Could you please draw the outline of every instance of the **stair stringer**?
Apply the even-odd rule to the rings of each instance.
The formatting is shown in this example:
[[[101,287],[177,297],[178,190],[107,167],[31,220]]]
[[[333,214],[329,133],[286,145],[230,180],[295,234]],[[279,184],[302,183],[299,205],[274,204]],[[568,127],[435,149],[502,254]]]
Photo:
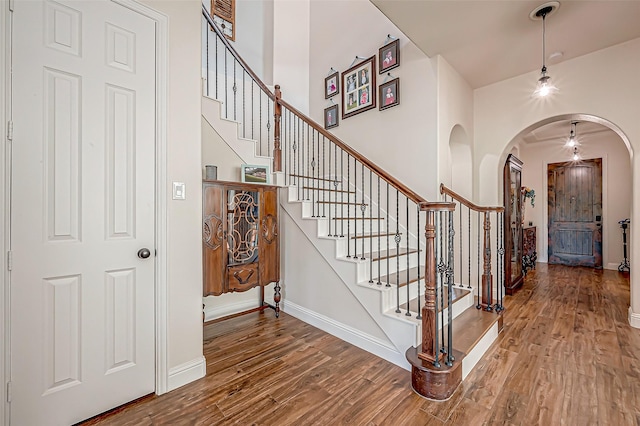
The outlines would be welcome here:
[[[317,250],[320,258],[333,269],[342,282],[378,326],[393,345],[397,356],[388,360],[408,370],[410,366],[404,355],[407,348],[418,344],[418,337],[421,323],[413,317],[408,317],[403,314],[390,315],[384,312],[383,299],[385,292],[396,291],[393,287],[386,287],[378,288],[376,284],[366,285],[358,282],[357,274],[358,265],[363,262],[358,260],[346,261],[336,258],[336,238],[318,238],[318,218],[302,218],[302,202],[289,202],[287,191],[280,191],[280,204],[282,208]],[[358,342],[348,342],[357,345]]]
[[[257,141],[252,139],[242,138],[239,134],[241,123],[237,121],[230,120],[222,117],[222,102],[206,96],[202,96],[202,104],[201,109],[203,118],[220,136],[235,153],[247,164],[266,166],[271,166],[272,161],[271,157],[256,155],[256,149]]]

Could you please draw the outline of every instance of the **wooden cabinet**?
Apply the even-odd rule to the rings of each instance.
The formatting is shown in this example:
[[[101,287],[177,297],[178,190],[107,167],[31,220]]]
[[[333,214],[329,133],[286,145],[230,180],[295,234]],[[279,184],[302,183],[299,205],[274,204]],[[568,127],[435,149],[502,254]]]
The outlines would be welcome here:
[[[264,304],[264,286],[275,281],[274,309],[279,316],[280,286],[280,257],[278,219],[278,187],[269,185],[216,181],[203,181],[203,296],[216,295],[231,292],[242,292],[257,286],[261,286],[261,307],[268,306]]]
[[[505,275],[505,290],[507,295],[513,294],[522,286],[524,278],[522,266],[523,244],[522,209],[521,176],[523,163],[516,157],[510,154],[505,162],[503,179],[504,183],[504,231],[505,253],[504,257]]]
[[[523,253],[522,262],[523,274],[527,275],[526,274],[530,269],[535,269],[535,265],[537,260],[536,241],[536,226],[531,226],[523,229]]]

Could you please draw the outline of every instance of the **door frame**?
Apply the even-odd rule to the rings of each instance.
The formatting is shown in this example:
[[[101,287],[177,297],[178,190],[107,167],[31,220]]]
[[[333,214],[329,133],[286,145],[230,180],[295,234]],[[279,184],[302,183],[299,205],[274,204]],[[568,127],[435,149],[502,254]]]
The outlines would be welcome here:
[[[166,193],[167,169],[167,127],[168,49],[168,17],[161,13],[135,0],[110,0],[148,18],[155,22],[156,92],[155,125],[155,246],[156,250],[154,287],[155,291],[155,393],[159,395],[168,391],[168,301],[167,216],[168,198]],[[8,252],[11,246],[10,233],[11,226],[10,219],[11,179],[11,166],[10,143],[8,139],[8,122],[12,119],[11,100],[11,51],[12,19],[10,11],[14,0],[0,3],[0,22],[4,31],[3,38],[5,42],[0,44],[0,98],[6,101],[0,103],[0,120],[2,120],[2,137],[4,141],[0,150],[0,222],[4,237],[0,239],[0,266],[3,270],[0,274],[0,304],[4,309],[4,315],[0,315],[0,331],[3,335],[0,339],[0,396],[3,400],[0,404],[0,425],[9,425],[10,415],[9,404],[7,400],[7,384],[11,372],[10,357],[10,320],[11,316],[10,295],[10,275],[8,269]]]

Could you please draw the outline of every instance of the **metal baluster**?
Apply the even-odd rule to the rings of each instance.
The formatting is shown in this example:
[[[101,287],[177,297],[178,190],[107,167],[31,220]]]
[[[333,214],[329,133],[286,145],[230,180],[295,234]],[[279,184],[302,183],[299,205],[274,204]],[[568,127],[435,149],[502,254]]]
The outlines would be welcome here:
[[[323,187],[323,195],[322,214],[322,218],[326,217],[325,211],[326,197],[327,193],[326,188],[326,180],[327,176],[326,172],[325,153],[326,142],[326,138],[324,135],[322,138],[322,172],[323,179],[322,183]],[[330,150],[329,152],[329,165],[330,163]],[[330,229],[330,225],[329,226],[329,235],[331,234]],[[330,221],[329,219],[329,225]]]
[[[386,219],[386,266],[387,280],[386,287],[391,287],[390,282],[389,284],[390,278],[390,262],[389,253],[390,249],[389,238],[390,235],[389,230],[390,223],[389,216],[389,182],[386,182],[386,214],[387,214]],[[379,261],[379,267],[382,260],[381,258]]]
[[[351,240],[350,242],[351,237],[350,232],[350,204],[347,204],[347,236],[348,240],[347,244],[348,252],[347,258],[351,258],[350,252]],[[350,185],[350,155],[351,154],[347,153],[347,191],[350,191],[351,186]],[[350,192],[347,192],[347,202],[350,203]]]
[[[362,233],[362,249],[361,260],[365,259],[364,254],[365,256],[365,213],[366,209],[365,196],[365,172],[364,163],[361,163],[361,179],[362,183],[361,194],[361,206],[360,206],[362,217],[362,227],[361,225]]]
[[[372,224],[373,220],[369,220],[369,225],[370,230],[369,237],[370,247],[369,254],[370,252],[369,260],[370,278],[369,283],[373,283],[373,260],[372,262],[373,254],[373,243]],[[370,206],[369,211],[371,217],[373,214],[373,210],[372,187],[372,170],[368,168],[369,172],[369,202]],[[380,217],[378,216],[377,222],[380,223]]]
[[[444,312],[445,305],[444,302],[444,280],[445,268],[443,256],[443,242],[444,238],[443,225],[443,211],[438,211],[438,238],[439,242],[438,257],[438,285],[441,289],[440,296],[440,306],[441,304],[440,312],[441,320],[443,325],[441,328],[441,337],[442,345],[439,352],[445,353],[446,351],[445,347]],[[450,323],[447,327],[451,327]]]
[[[312,209],[312,217],[317,217],[315,213],[316,209],[316,198],[317,190],[316,188],[317,182],[315,179],[316,163],[315,140],[315,129],[311,129],[311,144],[312,142],[311,151],[312,155],[311,160],[311,171],[312,193],[311,203]]]
[[[410,262],[409,229],[409,200],[405,195],[406,213],[406,224],[405,229],[407,234],[406,239],[406,245],[407,253],[406,258],[407,266],[406,277],[407,281],[406,285],[407,291],[407,309],[406,316],[411,316],[410,309],[410,291],[409,293],[410,287]]]
[[[344,170],[343,157],[344,151],[345,150],[341,149],[340,154],[341,177],[341,193],[340,191],[341,202],[340,209],[341,213],[340,217],[344,219],[344,184],[343,186],[344,180]],[[340,237],[344,237],[344,220],[340,220],[341,229],[341,233]]]
[[[262,96],[263,92],[260,88],[259,93],[259,139],[258,141],[259,151],[262,152],[262,139],[263,141],[262,134]]]
[[[358,169],[357,158],[354,157],[354,168],[353,166],[354,174],[354,180],[353,178],[354,186],[354,197],[353,201],[354,209],[354,234],[350,237],[353,241],[354,245],[354,259],[358,259],[357,249],[358,251],[358,242],[357,238],[358,224],[357,220],[358,216],[357,209],[358,211],[358,186],[357,173]],[[350,210],[348,208],[348,213]]]
[[[205,18],[205,24],[204,29],[206,36],[206,95],[210,97],[210,86],[209,82],[210,78],[209,65],[209,53],[210,55],[209,46],[209,42],[210,34],[209,25]]]
[[[381,179],[378,173],[377,195],[378,213],[378,234],[377,239],[378,241],[377,246],[377,250],[379,254],[381,251],[381,231],[380,233],[381,225],[381,220],[382,216],[381,216],[380,193],[380,189]],[[378,263],[378,274],[377,285],[381,285],[381,266],[379,261]],[[373,251],[372,256],[373,258]]]
[[[265,154],[263,150],[262,149],[262,145],[260,145],[260,150],[261,154],[260,155],[270,156],[272,151],[271,150],[270,141],[271,143],[270,134],[270,127],[271,129],[270,119],[272,118],[270,112],[271,101],[269,97],[266,97],[267,107],[267,125],[266,123],[267,131],[267,150]]]
[[[472,209],[468,208],[468,261],[467,259],[468,267],[468,284],[467,288],[470,290],[472,289],[471,282],[471,210]]]
[[[418,320],[422,319],[421,310],[421,304],[420,281],[420,236],[421,232],[420,223],[420,205],[416,203],[417,209],[417,230],[416,235],[418,251],[417,272],[418,281],[417,282],[418,287],[417,298],[417,314],[416,319]]]
[[[243,67],[242,82],[242,118],[243,116],[242,122],[243,138],[247,137],[246,136],[246,85],[245,80],[246,82],[246,71]]]
[[[439,304],[441,297],[442,289],[439,284],[440,277],[439,279],[438,256],[438,246],[437,242],[434,242],[434,257],[436,265],[435,294],[435,323],[434,332],[434,360],[433,365],[437,368],[441,367],[440,361],[440,350],[439,331],[443,326],[439,311],[441,311]],[[437,212],[430,212],[426,213],[429,215],[433,214],[434,222],[434,233],[437,240],[438,236],[438,224],[439,218]]]
[[[254,89],[255,83],[252,79],[251,90],[251,139],[255,141],[255,113],[254,115],[255,110],[254,99],[255,101]]]
[[[237,109],[237,89],[236,68],[236,64],[237,62],[234,58],[233,67],[233,84],[232,88],[234,97],[233,102],[234,100],[233,111],[234,121],[237,121],[236,113]]]
[[[219,100],[218,93],[218,55],[219,57],[218,50],[218,38],[216,33],[215,42],[215,98]]]
[[[307,161],[306,170],[304,174],[305,175],[306,185],[305,184],[306,190],[306,200],[308,201],[310,200],[309,195],[309,182],[310,160],[310,146],[309,142],[310,136],[310,126],[306,125],[307,131],[306,148],[307,146]]]
[[[339,182],[338,181],[338,169],[337,156],[338,158],[337,151],[337,146],[338,145],[334,144],[334,183],[333,181],[334,190],[337,191]],[[338,193],[334,191],[334,218],[338,217],[337,213],[338,205]],[[334,237],[338,237],[338,225],[336,222],[334,231],[335,231]]]
[[[452,303],[454,279],[453,275],[454,267],[454,236],[455,232],[453,220],[454,216],[453,211],[449,211],[447,215],[448,215],[448,262],[449,264],[447,268],[448,304],[447,312],[448,314],[448,340],[447,359],[446,364],[452,367],[454,358],[452,345],[453,341],[452,330],[453,332],[453,314]]]
[[[396,313],[400,313],[400,280],[399,272],[400,260],[400,248],[401,236],[399,230],[399,191],[400,190],[396,189],[396,233],[394,239],[396,246],[396,298],[397,304]]]
[[[228,118],[228,67],[227,54],[228,52],[225,46],[224,57],[224,66],[225,70],[224,70],[225,92],[225,118]]]
[[[480,283],[481,279],[480,270],[480,251],[481,253],[480,246],[480,215],[479,213],[477,214],[478,220],[478,226],[477,230],[478,234],[477,241],[478,239],[477,256],[477,275],[478,273],[477,280],[478,278],[477,285],[477,294],[478,302],[476,306],[477,310],[482,308],[481,302]]]
[[[464,287],[462,279],[463,273],[462,274],[463,262],[462,263],[463,255],[463,237],[462,228],[463,224],[462,213],[462,204],[458,202],[457,205],[459,209],[459,230],[460,238],[459,236],[460,246],[460,281],[459,285],[462,289]]]

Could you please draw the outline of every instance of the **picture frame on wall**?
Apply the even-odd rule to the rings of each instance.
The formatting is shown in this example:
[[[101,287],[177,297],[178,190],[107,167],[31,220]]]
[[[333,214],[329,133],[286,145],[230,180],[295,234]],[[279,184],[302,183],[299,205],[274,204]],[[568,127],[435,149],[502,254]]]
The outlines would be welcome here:
[[[385,45],[379,49],[379,73],[381,74],[400,65],[400,56],[399,39],[396,39],[391,42]]]
[[[365,111],[376,107],[376,72],[375,55],[357,64],[342,73],[342,118],[344,119]]]
[[[324,128],[328,129],[339,126],[338,105],[336,104],[329,107],[324,110]]]
[[[325,78],[325,85],[324,83],[325,91],[325,99],[328,99],[340,92],[339,75],[338,70]]]
[[[400,100],[399,85],[399,77],[394,79],[380,85],[379,88],[379,94],[380,104],[379,109],[382,110],[395,106],[399,105]]]
[[[266,184],[270,183],[270,167],[267,165],[259,165],[241,164],[241,182],[258,183]]]

